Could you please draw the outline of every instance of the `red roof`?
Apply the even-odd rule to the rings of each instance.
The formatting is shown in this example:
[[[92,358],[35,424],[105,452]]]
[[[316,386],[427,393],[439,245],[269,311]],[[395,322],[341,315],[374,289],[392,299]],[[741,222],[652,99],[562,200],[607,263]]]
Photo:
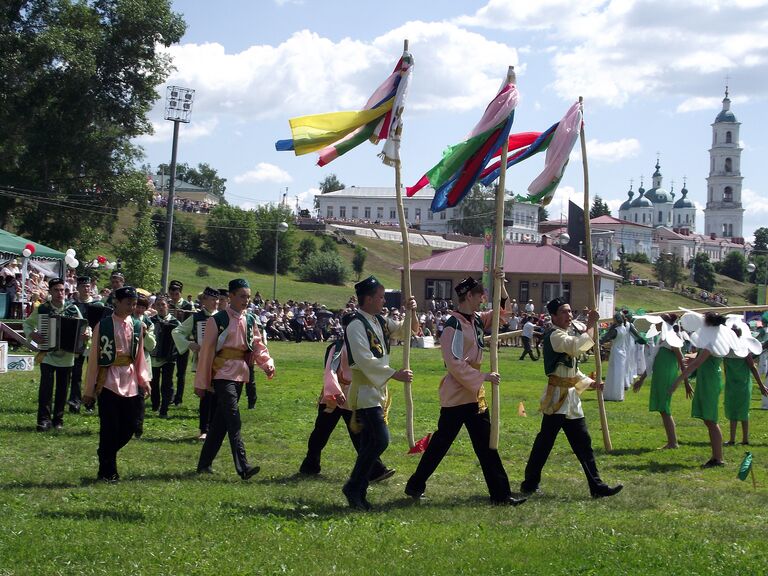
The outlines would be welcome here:
[[[560,270],[560,249],[552,245],[524,244],[504,244],[504,271],[511,274],[558,274]],[[411,264],[411,270],[482,273],[484,260],[484,245],[468,245],[467,246],[444,252]],[[562,255],[562,274],[567,275],[587,275],[588,270],[586,261],[563,250]],[[598,266],[594,266],[595,275],[618,279],[620,276]]]
[[[590,220],[590,224],[615,224],[628,225],[635,226],[643,228],[651,228],[651,226],[646,225],[617,218],[610,215],[604,215],[597,217]]]

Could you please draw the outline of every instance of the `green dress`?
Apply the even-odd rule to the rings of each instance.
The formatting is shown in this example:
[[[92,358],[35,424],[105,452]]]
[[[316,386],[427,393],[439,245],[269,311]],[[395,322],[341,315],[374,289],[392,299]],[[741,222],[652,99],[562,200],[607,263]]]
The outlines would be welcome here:
[[[697,381],[692,403],[692,417],[714,422],[718,422],[718,411],[719,399],[723,386],[722,363],[722,358],[711,355],[697,368]]]
[[[678,361],[674,352],[668,347],[661,345],[654,360],[652,374],[650,398],[649,399],[649,411],[671,414],[671,396],[669,393],[670,388],[679,374],[679,368]]]
[[[726,419],[733,421],[745,421],[749,419],[749,409],[752,391],[752,375],[749,366],[744,358],[724,358],[725,385],[725,400],[724,404]]]

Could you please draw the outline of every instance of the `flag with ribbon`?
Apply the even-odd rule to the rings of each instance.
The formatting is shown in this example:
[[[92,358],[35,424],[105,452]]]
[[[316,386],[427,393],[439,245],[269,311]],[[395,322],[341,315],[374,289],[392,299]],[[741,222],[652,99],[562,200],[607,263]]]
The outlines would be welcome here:
[[[482,118],[467,136],[465,140],[446,149],[441,160],[419,180],[415,186],[406,189],[407,195],[412,196],[420,189],[429,184],[435,189],[435,195],[431,207],[431,212],[438,212],[457,205],[469,192],[490,160],[497,155],[502,144],[509,136],[518,99],[518,93],[515,84],[506,80],[494,99],[489,103]]]
[[[402,123],[402,114],[406,94],[413,66],[413,57],[405,50],[392,73],[375,91],[366,103],[362,110],[335,112],[291,118],[289,122],[293,138],[277,141],[275,145],[277,151],[294,151],[297,156],[317,151],[320,157],[317,164],[322,167],[367,140],[377,145],[381,140],[399,139],[399,129]],[[380,155],[385,163],[391,165],[399,159],[399,146],[394,142],[386,146]]]

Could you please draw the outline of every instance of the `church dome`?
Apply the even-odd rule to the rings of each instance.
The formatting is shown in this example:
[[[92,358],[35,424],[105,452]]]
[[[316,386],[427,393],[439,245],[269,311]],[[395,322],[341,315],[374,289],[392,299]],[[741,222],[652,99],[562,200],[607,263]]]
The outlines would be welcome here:
[[[631,187],[630,188],[627,194],[628,194],[628,199],[619,207],[619,211],[625,211],[630,209],[632,200],[634,193]]]
[[[652,208],[653,206],[651,201],[644,197],[646,192],[644,188],[641,187],[639,190],[639,196],[630,203],[631,208]]]
[[[666,189],[659,187],[649,189],[645,194],[645,198],[654,204],[660,204],[671,203],[672,199],[670,194]]]
[[[688,208],[694,208],[693,203],[687,198],[688,190],[684,187],[681,192],[682,197],[675,202],[674,207],[675,209]]]
[[[728,88],[726,87],[725,97],[722,102],[723,104],[723,108],[717,116],[714,123],[721,123],[719,122],[730,123],[736,123],[737,121],[735,116],[730,109],[730,104],[731,102],[728,96]]]

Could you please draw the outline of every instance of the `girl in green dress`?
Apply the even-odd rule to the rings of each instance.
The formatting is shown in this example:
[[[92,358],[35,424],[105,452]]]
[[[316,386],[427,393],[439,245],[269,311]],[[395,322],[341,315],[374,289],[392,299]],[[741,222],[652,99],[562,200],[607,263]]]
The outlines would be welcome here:
[[[739,317],[728,317],[727,323],[738,337],[740,348],[731,352],[724,360],[725,384],[725,414],[730,422],[730,436],[726,446],[735,445],[738,422],[742,424],[742,445],[749,445],[749,410],[752,392],[752,379],[754,375],[762,395],[768,397],[768,392],[762,382],[754,360],[753,354],[762,352],[762,346],[760,342],[751,336],[748,325]]]
[[[710,468],[724,465],[722,433],[718,423],[718,412],[719,398],[723,388],[722,358],[738,346],[737,337],[731,329],[725,326],[726,317],[710,312],[704,315],[688,311],[681,319],[681,324],[690,334],[690,341],[698,350],[697,356],[687,366],[683,372],[673,383],[669,394],[674,392],[678,385],[696,371],[696,384],[692,405],[692,416],[703,420],[709,434],[712,456],[702,467]]]
[[[683,340],[675,331],[673,326],[678,317],[673,314],[666,314],[661,316],[646,316],[651,325],[646,334],[648,341],[648,350],[646,362],[646,371],[638,378],[633,387],[634,392],[638,392],[647,377],[651,375],[651,389],[649,403],[649,411],[660,413],[668,441],[661,449],[676,449],[678,445],[675,422],[671,414],[671,394],[670,389],[679,373],[684,370],[683,357],[681,351]],[[690,398],[693,391],[687,379],[685,379],[686,397]]]

